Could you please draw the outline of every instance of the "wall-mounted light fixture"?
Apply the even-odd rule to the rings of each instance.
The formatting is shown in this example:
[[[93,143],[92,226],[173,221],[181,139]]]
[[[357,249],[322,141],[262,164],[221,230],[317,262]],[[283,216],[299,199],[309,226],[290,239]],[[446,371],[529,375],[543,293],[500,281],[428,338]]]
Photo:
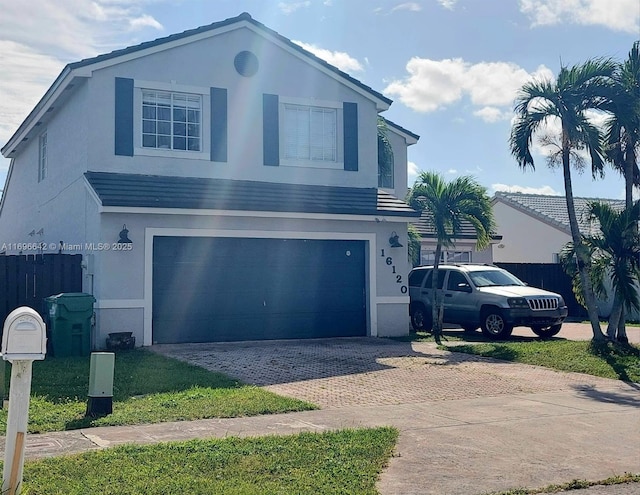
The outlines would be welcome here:
[[[395,247],[403,247],[403,246],[399,241],[399,236],[395,233],[397,232],[393,231],[389,240],[390,247],[394,248]]]
[[[129,244],[133,242],[128,238],[128,236],[129,231],[126,227],[126,224],[124,224],[122,229],[119,234],[119,238],[118,243],[121,244]]]

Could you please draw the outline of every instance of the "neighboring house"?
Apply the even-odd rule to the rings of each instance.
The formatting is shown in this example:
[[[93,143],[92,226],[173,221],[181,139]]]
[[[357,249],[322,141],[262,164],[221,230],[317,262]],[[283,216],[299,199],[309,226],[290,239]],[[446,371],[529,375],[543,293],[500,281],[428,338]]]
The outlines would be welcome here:
[[[67,65],[1,152],[12,160],[0,209],[0,236],[12,246],[35,240],[27,234],[35,229],[43,250],[84,253],[84,290],[97,297],[94,348],[101,348],[110,332],[132,331],[140,344],[341,336],[384,336],[408,334],[407,251],[407,223],[419,215],[401,200],[406,191],[406,148],[419,137],[390,122],[389,128],[395,156],[393,182],[378,190],[377,149],[377,115],[388,108],[392,101],[244,14],[230,19]]]
[[[501,242],[493,245],[493,260],[498,263],[532,263],[555,264],[559,263],[558,255],[565,244],[572,240],[565,197],[516,193],[496,192],[492,201],[494,214],[498,232],[502,237]],[[581,232],[587,234],[598,234],[597,226],[591,225],[585,214],[588,202],[595,201],[605,202],[617,209],[622,209],[626,206],[624,200],[589,198],[574,198],[578,222]],[[611,311],[612,297],[604,301],[598,301],[599,314],[607,317]]]
[[[475,231],[470,222],[463,221],[460,233],[453,241],[453,245],[448,247],[443,247],[440,262],[445,263],[493,263],[492,252],[492,246],[500,242],[502,237],[496,234],[492,236],[491,242],[490,246],[480,251],[476,250],[477,237]],[[433,223],[428,212],[424,211],[418,220],[411,222],[421,236],[420,265],[433,265],[435,260],[435,252],[437,244]]]
[[[563,246],[572,239],[565,197],[531,194],[496,192],[492,201],[495,221],[496,221],[498,233],[502,235],[502,241],[493,247],[493,259],[497,262],[526,263],[559,263],[558,255]],[[597,198],[574,198],[577,217],[581,232],[590,234],[595,232],[585,216],[587,203]],[[624,200],[596,199],[610,204],[615,208],[624,209]]]

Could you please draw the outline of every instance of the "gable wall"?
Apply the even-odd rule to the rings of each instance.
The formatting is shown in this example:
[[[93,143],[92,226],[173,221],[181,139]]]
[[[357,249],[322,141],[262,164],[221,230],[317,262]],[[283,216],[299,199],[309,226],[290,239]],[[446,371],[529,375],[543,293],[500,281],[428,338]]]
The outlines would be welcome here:
[[[554,263],[554,253],[558,253],[565,244],[572,239],[569,235],[546,223],[522,212],[498,200],[493,207],[494,216],[497,226],[497,233],[503,237],[501,242],[493,247],[493,258],[495,262],[532,263]]]
[[[88,93],[86,84],[78,80],[72,89],[74,95],[64,104],[54,109],[30,137],[26,145],[14,161],[0,217],[0,235],[5,243],[45,243],[47,252],[57,252],[60,240],[66,243],[83,243],[86,236],[87,225],[98,221],[94,210],[91,221],[87,221],[87,208],[92,209],[88,202],[94,202],[88,197],[83,177],[87,162],[87,117],[84,110]],[[38,182],[39,152],[39,137],[47,132],[47,177]],[[43,230],[43,234],[29,237],[28,232]],[[29,249],[22,254],[34,254],[38,251]]]
[[[392,127],[388,127],[387,135],[392,147],[394,156],[394,188],[387,190],[392,194],[400,199],[404,199],[407,194],[407,168],[408,164],[407,153],[407,144],[405,138],[393,131]]]
[[[259,180],[263,181],[367,187],[377,187],[376,105],[355,91],[245,28],[143,57],[94,72],[89,82],[90,100],[94,106],[88,138],[91,145],[89,152],[89,169],[114,172]],[[263,97],[264,93],[279,95],[281,103],[283,98],[296,98],[308,103],[329,101],[339,105],[338,118],[340,123],[343,102],[358,103],[359,171],[331,170],[320,164],[313,167],[267,166],[263,165]],[[134,79],[134,152],[149,151],[140,149],[140,128],[141,86],[159,83],[160,89],[173,87],[182,91],[193,89],[203,94],[203,155],[198,159],[187,159],[188,152],[173,152],[173,156],[118,156],[114,155],[114,97],[116,77]],[[210,87],[227,89],[228,123],[228,157],[226,162],[212,162],[209,158]],[[258,72],[254,77],[243,77],[236,72],[233,64],[235,55],[241,50],[252,50],[261,62]],[[338,157],[342,156],[342,137],[338,140]],[[338,135],[342,136],[342,128],[339,124]]]

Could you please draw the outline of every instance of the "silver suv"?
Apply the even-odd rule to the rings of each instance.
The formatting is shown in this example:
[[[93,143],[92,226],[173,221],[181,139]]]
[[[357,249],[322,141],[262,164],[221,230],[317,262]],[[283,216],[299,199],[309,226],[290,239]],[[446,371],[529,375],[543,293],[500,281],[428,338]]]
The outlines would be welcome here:
[[[545,338],[552,337],[560,331],[562,324],[568,313],[567,307],[562,297],[558,294],[528,286],[506,270],[492,265],[439,265],[438,276],[438,287],[443,288],[444,310],[443,322],[459,325],[468,332],[472,332],[481,327],[483,334],[495,339],[508,337],[515,326],[529,326],[536,335]],[[430,331],[432,326],[431,299],[433,266],[421,266],[413,269],[409,276],[410,310],[411,322],[414,329]]]

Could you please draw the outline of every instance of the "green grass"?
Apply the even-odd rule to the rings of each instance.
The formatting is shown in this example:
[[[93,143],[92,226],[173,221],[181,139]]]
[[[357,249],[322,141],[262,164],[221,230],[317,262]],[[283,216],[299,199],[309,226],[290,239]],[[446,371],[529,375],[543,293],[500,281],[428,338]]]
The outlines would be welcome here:
[[[258,387],[246,385],[222,374],[216,373],[141,349],[117,352],[115,360],[113,414],[99,418],[85,418],[89,378],[90,357],[48,358],[43,361],[34,361],[29,418],[29,432],[33,433],[74,429],[95,426],[119,425],[200,419],[216,417],[234,417],[314,409],[313,405],[297,400],[276,395]],[[6,431],[7,409],[0,411],[0,435]],[[7,365],[6,382],[9,383],[10,369]]]
[[[534,489],[522,488],[499,492],[493,492],[487,495],[530,495],[556,493],[562,492],[563,493],[573,490],[583,489],[595,486],[615,485],[625,483],[640,483],[640,475],[628,473],[620,476],[615,476],[599,481],[575,480],[565,483],[559,485],[555,484],[546,487]]]
[[[29,462],[25,464],[22,493],[26,495],[72,494],[181,494],[188,493],[192,495],[217,493],[232,494],[376,494],[375,482],[391,455],[399,432],[392,428],[375,428],[322,433],[305,433],[289,436],[273,436],[244,439],[232,437],[219,440],[198,440],[142,446],[129,445],[71,456]]]
[[[609,342],[600,344],[596,344],[591,341],[568,341],[559,339],[546,341],[536,340],[509,342],[483,343],[460,345],[449,345],[441,347],[453,352],[460,352],[509,361],[543,366],[563,371],[584,373],[597,376],[633,382],[640,382],[640,347],[620,345]]]

